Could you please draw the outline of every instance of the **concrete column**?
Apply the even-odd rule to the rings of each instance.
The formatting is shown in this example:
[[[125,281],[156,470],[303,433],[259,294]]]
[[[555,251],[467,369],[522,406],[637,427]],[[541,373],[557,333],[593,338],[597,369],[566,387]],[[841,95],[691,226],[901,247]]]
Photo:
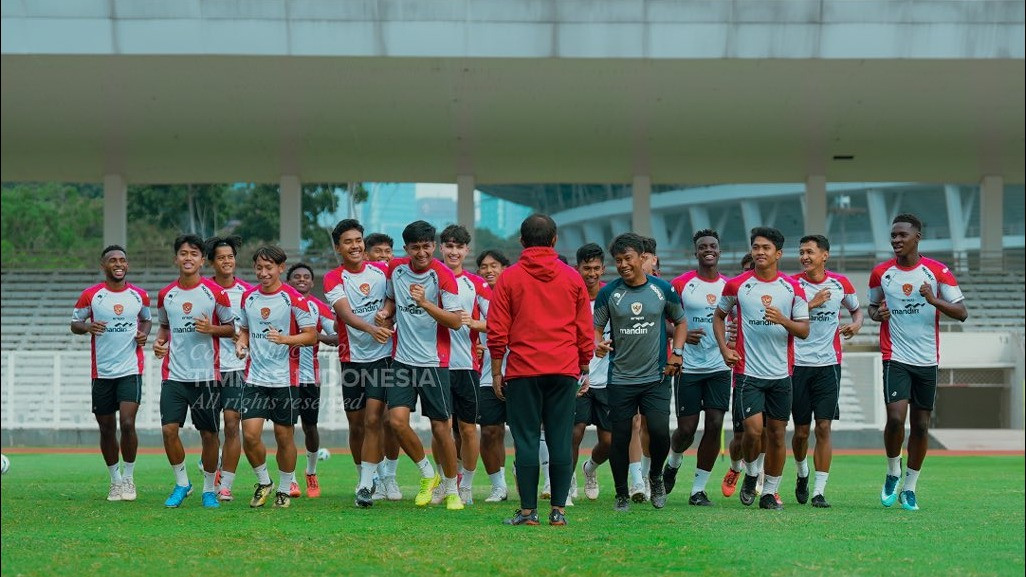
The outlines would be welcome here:
[[[475,185],[475,180],[473,175],[457,175],[457,223],[465,228],[474,236],[475,228],[475,203],[474,199]]]
[[[657,254],[670,254],[671,251],[676,251],[677,247],[671,247],[669,241],[669,236],[667,232],[666,220],[664,215],[660,213],[651,213],[651,218],[652,232],[651,237],[655,239],[657,244]]]
[[[279,227],[279,244],[290,257],[298,255],[301,247],[302,205],[302,192],[300,178],[294,175],[285,175],[280,178]]]
[[[878,260],[889,259],[893,254],[890,244],[890,234],[891,224],[886,199],[883,192],[879,190],[869,190],[866,194],[873,239],[875,255]]]
[[[1002,266],[1003,234],[1003,201],[1004,187],[1003,176],[984,176],[980,185],[980,254],[981,270],[1001,270]]]
[[[127,245],[127,185],[124,178],[120,175],[105,175],[103,180],[104,192],[104,246],[115,244],[123,246]]]
[[[814,175],[806,177],[805,190],[803,207],[804,211],[804,230],[806,235],[815,234],[827,235],[826,224],[827,207],[826,194],[826,180],[824,176]]]
[[[949,234],[952,244],[953,261],[952,265],[955,270],[960,272],[967,270],[966,232],[960,188],[955,185],[945,185],[944,190],[948,220]]]
[[[691,234],[700,230],[711,228],[711,221],[707,207],[695,206],[688,208],[689,217],[691,222],[692,229]]]
[[[741,207],[742,217],[745,228],[745,236],[747,240],[750,230],[756,227],[763,226],[761,211],[757,201],[749,200],[744,200],[740,202]]]
[[[582,223],[583,238],[581,244],[588,243],[595,243],[602,247],[604,251],[607,250],[610,239],[605,238],[602,226],[597,222],[593,220],[589,220]]]
[[[631,231],[631,221],[626,216],[618,215],[610,218],[612,237],[610,240],[621,234]]]
[[[631,225],[632,231],[639,235],[652,237],[651,202],[651,180],[649,176],[635,176],[633,180],[632,191],[632,214]]]
[[[567,225],[558,227],[558,234],[557,249],[559,253],[565,255],[572,267],[575,263],[575,257],[577,249],[585,243],[580,227],[573,225]]]

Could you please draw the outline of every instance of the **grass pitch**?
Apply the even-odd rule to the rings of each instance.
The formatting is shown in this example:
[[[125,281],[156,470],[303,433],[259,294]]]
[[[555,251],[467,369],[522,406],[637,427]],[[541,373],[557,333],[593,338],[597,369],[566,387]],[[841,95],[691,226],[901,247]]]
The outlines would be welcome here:
[[[485,504],[489,484],[480,466],[475,488],[476,504],[458,513],[439,507],[416,508],[412,503],[416,482],[415,466],[406,458],[398,468],[405,500],[399,503],[378,502],[372,509],[356,509],[351,501],[356,475],[350,456],[341,453],[318,465],[323,498],[293,500],[291,509],[249,509],[253,475],[243,459],[233,501],[216,510],[203,510],[197,489],[177,511],[161,506],[174,481],[163,455],[141,455],[135,471],[139,501],[106,503],[107,475],[98,454],[16,454],[2,482],[2,574],[7,575],[343,575],[615,575],[619,577],[692,574],[729,575],[1024,575],[1024,457],[928,457],[918,489],[921,512],[881,507],[878,497],[885,467],[883,457],[839,456],[834,459],[827,495],[834,508],[824,510],[796,504],[793,494],[793,461],[786,466],[781,494],[786,504],[783,512],[764,511],[721,496],[718,486],[727,464],[718,461],[709,489],[715,508],[688,507],[686,500],[695,458],[687,456],[677,488],[662,511],[634,503],[628,514],[614,514],[611,476],[606,465],[601,470],[602,493],[598,502],[587,501],[582,488],[576,506],[568,509],[569,527],[510,527],[500,524],[516,507],[515,497],[504,504]],[[198,489],[202,480],[191,454],[188,474]]]

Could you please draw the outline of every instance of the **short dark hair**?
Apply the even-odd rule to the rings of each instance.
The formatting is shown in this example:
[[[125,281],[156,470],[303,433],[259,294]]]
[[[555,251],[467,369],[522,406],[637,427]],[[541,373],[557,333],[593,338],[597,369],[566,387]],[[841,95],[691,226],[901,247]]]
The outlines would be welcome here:
[[[259,259],[267,260],[279,265],[285,263],[287,259],[287,255],[283,249],[274,245],[266,245],[257,249],[253,256],[253,262],[255,263]]]
[[[386,234],[375,232],[377,233],[372,233],[364,237],[365,248],[369,250],[374,247],[383,244],[387,244],[390,248],[394,248],[394,242],[392,238]]]
[[[629,232],[617,236],[612,242],[609,249],[610,255],[614,256],[626,253],[630,249],[634,249],[639,255],[645,252],[645,244],[643,236]]]
[[[720,239],[717,231],[710,229],[703,229],[695,232],[692,238],[693,244],[697,244],[697,242],[700,238],[707,237],[711,237],[715,238],[718,242]]]
[[[569,263],[568,259],[565,255],[561,254],[557,254],[557,259],[561,261],[563,263],[569,265]]]
[[[520,229],[520,235],[521,243],[525,248],[536,247],[552,247],[557,234],[557,227],[553,219],[547,215],[539,213],[535,213],[527,217],[522,223]]]
[[[410,244],[418,242],[435,242],[436,228],[429,223],[423,220],[417,220],[407,225],[402,232],[402,236],[405,244]]]
[[[362,235],[364,231],[364,227],[355,219],[343,219],[336,225],[331,234],[333,245],[337,246],[338,245],[342,235],[347,231],[357,229]]]
[[[104,248],[101,253],[101,259],[100,257],[101,263],[105,259],[106,255],[110,252],[116,251],[120,251],[126,254],[127,258],[127,253],[122,245],[112,244]]]
[[[826,251],[830,251],[830,244],[828,239],[824,235],[820,235],[807,235],[802,237],[799,242],[800,245],[809,242],[813,242],[817,245],[819,249]]]
[[[773,243],[777,250],[782,250],[784,246],[785,238],[781,232],[778,229],[770,227],[756,227],[751,230],[750,237],[750,243],[754,243],[755,237],[762,237],[768,239]]]
[[[476,261],[477,266],[480,267],[485,258],[490,257],[496,260],[504,267],[510,266],[511,262],[503,253],[495,249],[488,249],[483,251],[477,256]]]
[[[453,224],[446,227],[439,236],[439,242],[443,243],[452,242],[458,244],[462,244],[469,245],[471,241],[471,236],[467,229],[461,225]]]
[[[310,272],[311,277],[314,277],[314,272],[311,266],[303,262],[299,262],[291,266],[287,271],[286,275],[286,279],[290,279],[293,273],[298,269],[305,268]]]
[[[913,214],[909,213],[903,213],[898,215],[893,219],[892,224],[902,223],[906,223],[912,226],[916,231],[920,232],[924,229],[923,224],[919,218]]]
[[[192,234],[182,234],[176,238],[173,244],[175,254],[180,250],[182,246],[187,244],[203,252],[204,252],[204,244],[202,239],[198,235]]]
[[[597,243],[588,243],[579,248],[576,253],[576,263],[579,265],[592,260],[604,261],[604,251]]]
[[[655,255],[657,248],[657,243],[654,238],[645,236],[641,236],[643,243],[643,252]]]
[[[242,243],[242,237],[235,235],[231,236],[223,237],[216,236],[209,238],[205,241],[205,250],[208,260],[212,262],[214,261],[216,251],[219,247],[227,246],[231,248],[233,256],[237,256],[238,250]]]
[[[751,253],[747,253],[742,256],[741,262],[741,266],[742,270],[746,270],[754,264],[754,257],[752,257]]]

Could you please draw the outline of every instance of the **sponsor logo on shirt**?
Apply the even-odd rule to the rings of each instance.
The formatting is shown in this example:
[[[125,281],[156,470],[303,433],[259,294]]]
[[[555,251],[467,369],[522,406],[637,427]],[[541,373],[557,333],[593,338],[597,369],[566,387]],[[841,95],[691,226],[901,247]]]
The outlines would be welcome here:
[[[820,309],[813,309],[816,311],[810,315],[810,320],[813,322],[831,322],[837,318],[837,315],[829,311],[824,310]]]
[[[699,323],[712,323],[713,313],[711,312],[705,316],[693,316],[691,319],[692,322]]]
[[[644,322],[642,323],[636,323],[630,328],[620,328],[618,332],[622,335],[647,335],[650,328],[655,326],[656,323],[652,322]]]
[[[420,315],[425,313],[424,309],[416,305],[410,304],[412,305],[401,305],[397,306],[397,309],[405,313],[413,315]]]
[[[921,308],[927,304],[925,302],[921,302],[915,303],[912,302],[905,304],[904,308],[890,310],[892,315],[909,315],[918,314]]]
[[[115,304],[113,308],[115,315],[120,316],[123,314],[124,310],[124,306],[121,304]]]

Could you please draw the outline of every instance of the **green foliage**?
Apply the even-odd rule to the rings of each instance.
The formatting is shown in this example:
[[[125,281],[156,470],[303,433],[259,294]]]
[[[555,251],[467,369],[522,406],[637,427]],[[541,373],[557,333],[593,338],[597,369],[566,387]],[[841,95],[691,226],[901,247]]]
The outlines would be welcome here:
[[[59,183],[5,183],[0,190],[2,205],[2,250],[4,266],[65,266],[69,259],[92,263],[96,261],[103,242],[102,187],[95,185],[82,185]]]
[[[520,243],[518,234],[513,235],[508,238],[501,238],[490,230],[476,227],[472,241],[473,253],[470,257],[476,260],[477,255],[486,250],[492,249],[500,251],[513,262],[517,261],[523,248]]]

